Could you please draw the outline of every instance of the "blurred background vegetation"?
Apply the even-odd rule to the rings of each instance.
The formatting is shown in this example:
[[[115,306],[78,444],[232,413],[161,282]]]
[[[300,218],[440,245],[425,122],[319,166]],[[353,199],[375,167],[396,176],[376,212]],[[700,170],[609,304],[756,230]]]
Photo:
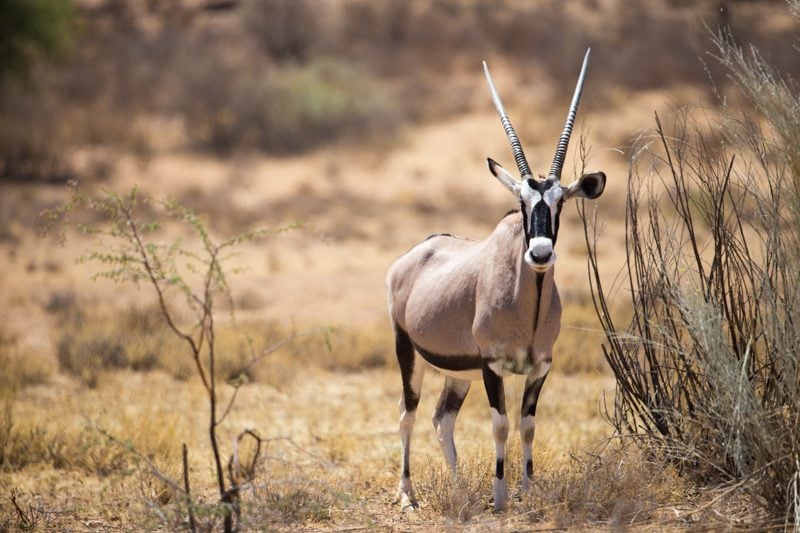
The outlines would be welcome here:
[[[709,76],[722,85],[726,81],[716,61],[708,59],[710,29],[726,25],[740,42],[754,43],[777,69],[792,75],[798,68],[790,48],[778,45],[794,38],[784,2],[777,0],[725,0],[713,1],[655,0],[634,3],[617,0],[540,1],[440,0],[404,1],[322,0],[6,0],[0,10],[0,180],[63,182],[75,176],[69,161],[70,150],[80,146],[110,146],[145,158],[162,150],[191,150],[225,156],[242,150],[293,155],[325,144],[366,139],[391,140],[407,125],[461,113],[486,103],[479,67],[482,58],[510,62],[519,81],[539,101],[560,104],[573,80],[575,68],[585,47],[594,45],[591,97],[597,106],[624,106],[627,92],[693,85],[710,92]],[[503,98],[528,98],[523,91]]]

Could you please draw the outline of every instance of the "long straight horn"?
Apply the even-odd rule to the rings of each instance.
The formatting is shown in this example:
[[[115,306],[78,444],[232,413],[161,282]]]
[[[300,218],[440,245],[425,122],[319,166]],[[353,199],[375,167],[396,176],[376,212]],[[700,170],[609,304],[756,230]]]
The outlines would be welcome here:
[[[558,142],[556,153],[550,171],[550,176],[560,180],[562,169],[571,135],[577,111],[578,106],[582,92],[591,49],[588,48],[585,55],[570,107],[567,117],[564,129]]]
[[[493,83],[492,78],[487,64],[484,60],[483,65],[484,71],[491,94],[493,102],[500,117],[500,119],[511,145],[514,157],[522,178],[525,179],[532,174],[518,137],[512,125],[503,105],[499,95]]]

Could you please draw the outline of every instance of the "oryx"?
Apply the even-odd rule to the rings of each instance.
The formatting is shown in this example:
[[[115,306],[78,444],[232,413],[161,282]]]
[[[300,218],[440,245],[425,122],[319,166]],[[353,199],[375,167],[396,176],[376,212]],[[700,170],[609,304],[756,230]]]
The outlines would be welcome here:
[[[533,178],[518,138],[496,90],[485,61],[484,70],[492,98],[512,148],[521,177],[519,181],[492,159],[488,159],[489,171],[518,198],[520,209],[505,215],[486,240],[478,241],[442,234],[432,235],[394,262],[387,276],[389,307],[403,387],[400,422],[402,446],[402,469],[399,491],[402,506],[417,506],[408,468],[410,443],[425,367],[429,364],[446,375],[445,385],[432,418],[442,450],[455,476],[456,470],[456,451],[453,439],[455,419],[473,380],[483,379],[491,410],[496,451],[496,469],[493,485],[494,510],[503,510],[507,495],[504,473],[505,449],[509,427],[502,378],[509,373],[527,375],[522,403],[520,427],[523,461],[522,491],[529,489],[533,472],[532,455],[537,399],[551,365],[553,345],[559,334],[562,308],[554,279],[555,245],[559,228],[559,216],[564,201],[575,196],[594,200],[603,192],[606,178],[603,172],[587,173],[566,188],[559,182],[590,55],[587,49],[567,118],[548,177]]]

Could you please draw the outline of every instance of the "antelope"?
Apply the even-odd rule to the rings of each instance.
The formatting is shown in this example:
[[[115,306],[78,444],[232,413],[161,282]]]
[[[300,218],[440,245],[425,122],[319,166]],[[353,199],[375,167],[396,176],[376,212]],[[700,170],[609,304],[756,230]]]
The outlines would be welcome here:
[[[559,334],[562,307],[554,279],[555,245],[559,228],[559,217],[564,201],[574,197],[594,199],[602,194],[607,176],[602,172],[587,173],[569,186],[561,186],[560,179],[591,52],[587,49],[566,120],[548,176],[533,177],[520,142],[496,90],[486,62],[482,64],[492,99],[512,148],[521,181],[488,157],[489,170],[519,201],[520,208],[505,215],[486,239],[478,241],[446,234],[434,234],[397,259],[390,268],[387,278],[389,313],[394,332],[396,352],[401,374],[400,427],[402,447],[401,477],[397,495],[402,509],[418,508],[410,476],[410,445],[425,367],[431,366],[446,376],[432,419],[441,449],[455,477],[457,457],[453,436],[456,418],[473,380],[483,380],[490,408],[496,452],[496,465],[492,491],[494,512],[503,511],[508,496],[504,474],[509,423],[506,411],[503,378],[509,374],[526,375],[519,425],[522,448],[522,492],[529,491],[533,474],[532,447],[535,431],[535,417],[539,393],[551,367],[553,346]]]

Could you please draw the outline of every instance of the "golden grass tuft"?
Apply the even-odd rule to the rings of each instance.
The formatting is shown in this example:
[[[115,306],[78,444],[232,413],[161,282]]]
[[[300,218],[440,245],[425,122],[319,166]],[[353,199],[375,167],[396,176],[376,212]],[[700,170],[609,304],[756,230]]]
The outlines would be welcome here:
[[[34,465],[48,467],[58,470],[71,470],[93,475],[106,476],[123,470],[130,466],[127,457],[127,451],[121,446],[114,446],[106,436],[96,432],[60,427],[55,428],[36,423],[19,422],[14,416],[12,405],[7,403],[2,406],[3,412],[0,421],[0,471],[19,471]]]
[[[572,453],[566,462],[558,460],[549,450],[534,447],[535,472],[531,490],[527,493],[521,493],[521,479],[519,442],[509,438],[506,466],[509,500],[507,509],[503,515],[495,515],[496,525],[523,529],[548,526],[560,529],[582,528],[586,526],[620,528],[651,523],[664,517],[664,511],[686,500],[687,486],[672,467],[645,457],[636,450],[623,448],[611,443],[598,453],[584,451]],[[435,517],[441,516],[450,524],[486,524],[492,515],[490,502],[495,451],[478,447],[459,456],[458,476],[454,479],[442,457],[429,456],[427,465],[417,478],[417,488],[423,510]]]
[[[340,507],[349,500],[349,496],[338,486],[325,476],[325,470],[316,465],[305,465],[272,459],[268,459],[256,485],[246,492],[243,499],[244,517],[244,526],[257,528],[265,523],[288,526],[292,524],[324,524],[330,522],[335,509]]]
[[[559,528],[570,528],[588,524],[602,525],[616,529],[651,522],[659,510],[684,498],[685,487],[674,468],[662,462],[646,458],[638,450],[621,448],[614,444],[610,444],[601,453],[586,451],[571,454],[568,464],[557,467],[539,468],[534,479],[533,489],[530,494],[522,498],[519,509],[521,517],[533,522],[545,521]]]
[[[47,383],[53,375],[53,366],[50,358],[40,353],[32,351],[27,351],[18,346],[5,346],[0,343],[0,382],[0,390],[13,389],[30,385],[38,385]]]
[[[481,450],[476,453],[469,453],[459,459],[457,475],[454,479],[449,467],[442,457],[430,458],[418,478],[417,490],[421,499],[435,513],[441,515],[453,523],[465,523],[485,511],[488,507],[492,484],[492,473],[490,467],[495,460]]]

